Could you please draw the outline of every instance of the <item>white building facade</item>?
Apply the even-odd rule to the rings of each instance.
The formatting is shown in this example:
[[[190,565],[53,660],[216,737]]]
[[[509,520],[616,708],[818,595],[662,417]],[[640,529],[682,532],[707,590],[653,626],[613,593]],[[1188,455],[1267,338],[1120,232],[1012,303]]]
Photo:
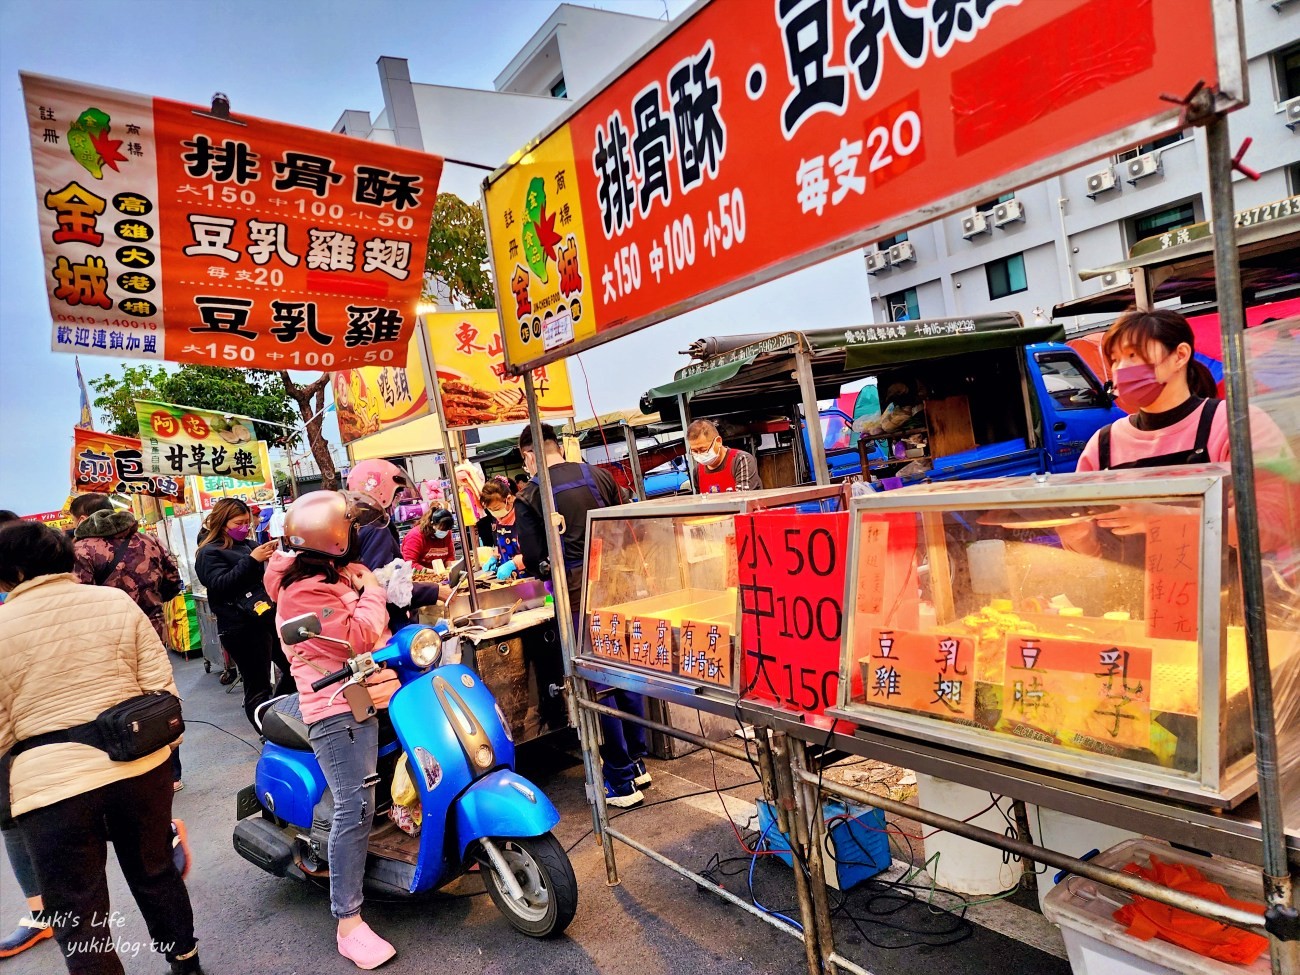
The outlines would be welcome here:
[[[664,21],[562,3],[494,80],[495,90],[477,90],[412,82],[405,59],[380,57],[378,64],[384,107],[374,119],[365,111],[344,111],[333,129],[337,132],[437,153],[447,160],[439,190],[478,202],[483,176],[508,160],[577,100],[583,98],[666,26]],[[635,408],[643,391],[670,380],[674,371],[688,360],[676,353],[697,336],[871,324],[873,320],[866,270],[859,253],[851,253],[655,326],[585,354],[569,367],[580,415]]]
[[[1029,318],[1036,307],[1050,312],[1054,304],[1124,283],[1122,279],[1079,281],[1078,271],[1120,263],[1137,240],[1208,220],[1208,180],[1203,129],[1191,130],[983,202],[969,212],[948,216],[866,249],[865,257],[877,319],[926,318],[1015,310]],[[1254,140],[1243,162],[1262,173],[1258,182],[1234,175],[1234,206],[1238,211],[1300,193],[1300,0],[1242,0],[1251,104],[1229,116],[1234,147],[1250,136]],[[1093,316],[1064,322],[1070,330],[1087,330],[1109,321]]]

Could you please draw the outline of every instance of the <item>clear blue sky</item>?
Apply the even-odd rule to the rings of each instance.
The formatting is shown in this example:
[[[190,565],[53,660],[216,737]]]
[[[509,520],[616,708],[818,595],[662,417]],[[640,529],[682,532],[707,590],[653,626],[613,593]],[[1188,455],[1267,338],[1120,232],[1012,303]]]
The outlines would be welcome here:
[[[35,194],[19,76],[23,70],[202,104],[217,90],[228,92],[234,111],[329,130],[344,109],[383,109],[375,62],[382,54],[408,58],[413,79],[427,83],[491,89],[493,79],[557,6],[556,0],[284,0],[272,4],[256,0],[3,0],[0,4],[0,506],[26,514],[58,509],[67,494],[71,432],[79,408],[72,356],[50,352],[50,319],[36,219]],[[662,18],[665,0],[606,0],[585,5]],[[88,380],[120,369],[113,359],[86,356],[81,363]],[[687,6],[686,0],[667,0],[674,17]]]

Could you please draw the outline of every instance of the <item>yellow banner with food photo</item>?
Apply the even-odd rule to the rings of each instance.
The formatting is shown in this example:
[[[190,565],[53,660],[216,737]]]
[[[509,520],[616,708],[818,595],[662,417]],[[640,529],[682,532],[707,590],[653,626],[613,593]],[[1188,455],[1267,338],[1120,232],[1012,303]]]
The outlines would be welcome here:
[[[485,425],[526,422],[528,415],[523,379],[509,373],[506,367],[497,311],[432,313],[425,318],[436,375],[443,418],[448,429],[476,428]],[[573,399],[566,366],[562,361],[533,370],[540,414],[544,420],[574,416]]]
[[[346,444],[431,414],[419,347],[419,329],[411,338],[405,366],[369,366],[336,372],[332,374],[333,392],[341,440]]]
[[[267,455],[257,439],[253,419],[180,405],[142,400],[134,400],[143,448],[144,472],[157,475],[229,478],[237,481],[265,483],[271,474],[261,459]]]

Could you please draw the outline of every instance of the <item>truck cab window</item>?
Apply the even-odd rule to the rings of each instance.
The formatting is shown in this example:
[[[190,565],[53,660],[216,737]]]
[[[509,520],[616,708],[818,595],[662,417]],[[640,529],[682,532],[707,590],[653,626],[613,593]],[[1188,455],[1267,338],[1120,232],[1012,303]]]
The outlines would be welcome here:
[[[1058,408],[1066,410],[1103,408],[1109,406],[1107,395],[1093,378],[1081,369],[1079,360],[1069,353],[1041,353],[1034,357],[1042,376],[1047,392],[1055,402]]]

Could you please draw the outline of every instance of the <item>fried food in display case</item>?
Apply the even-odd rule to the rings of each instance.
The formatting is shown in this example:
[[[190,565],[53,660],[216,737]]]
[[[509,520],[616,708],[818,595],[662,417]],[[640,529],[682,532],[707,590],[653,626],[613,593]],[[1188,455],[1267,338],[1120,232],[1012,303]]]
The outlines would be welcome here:
[[[636,671],[725,692],[736,692],[739,678],[737,548],[735,516],[746,511],[799,504],[811,510],[843,510],[843,495],[836,488],[784,489],[675,498],[595,510],[589,514],[579,657],[602,666]]]
[[[1106,472],[933,485],[856,500],[851,511],[851,573],[841,678],[860,675],[861,692],[844,700],[841,711],[857,723],[1023,764],[1219,807],[1233,807],[1255,789],[1246,648],[1235,550],[1225,541],[1229,482],[1225,467]],[[1268,631],[1281,736],[1292,724],[1300,640],[1292,614],[1273,617]]]

